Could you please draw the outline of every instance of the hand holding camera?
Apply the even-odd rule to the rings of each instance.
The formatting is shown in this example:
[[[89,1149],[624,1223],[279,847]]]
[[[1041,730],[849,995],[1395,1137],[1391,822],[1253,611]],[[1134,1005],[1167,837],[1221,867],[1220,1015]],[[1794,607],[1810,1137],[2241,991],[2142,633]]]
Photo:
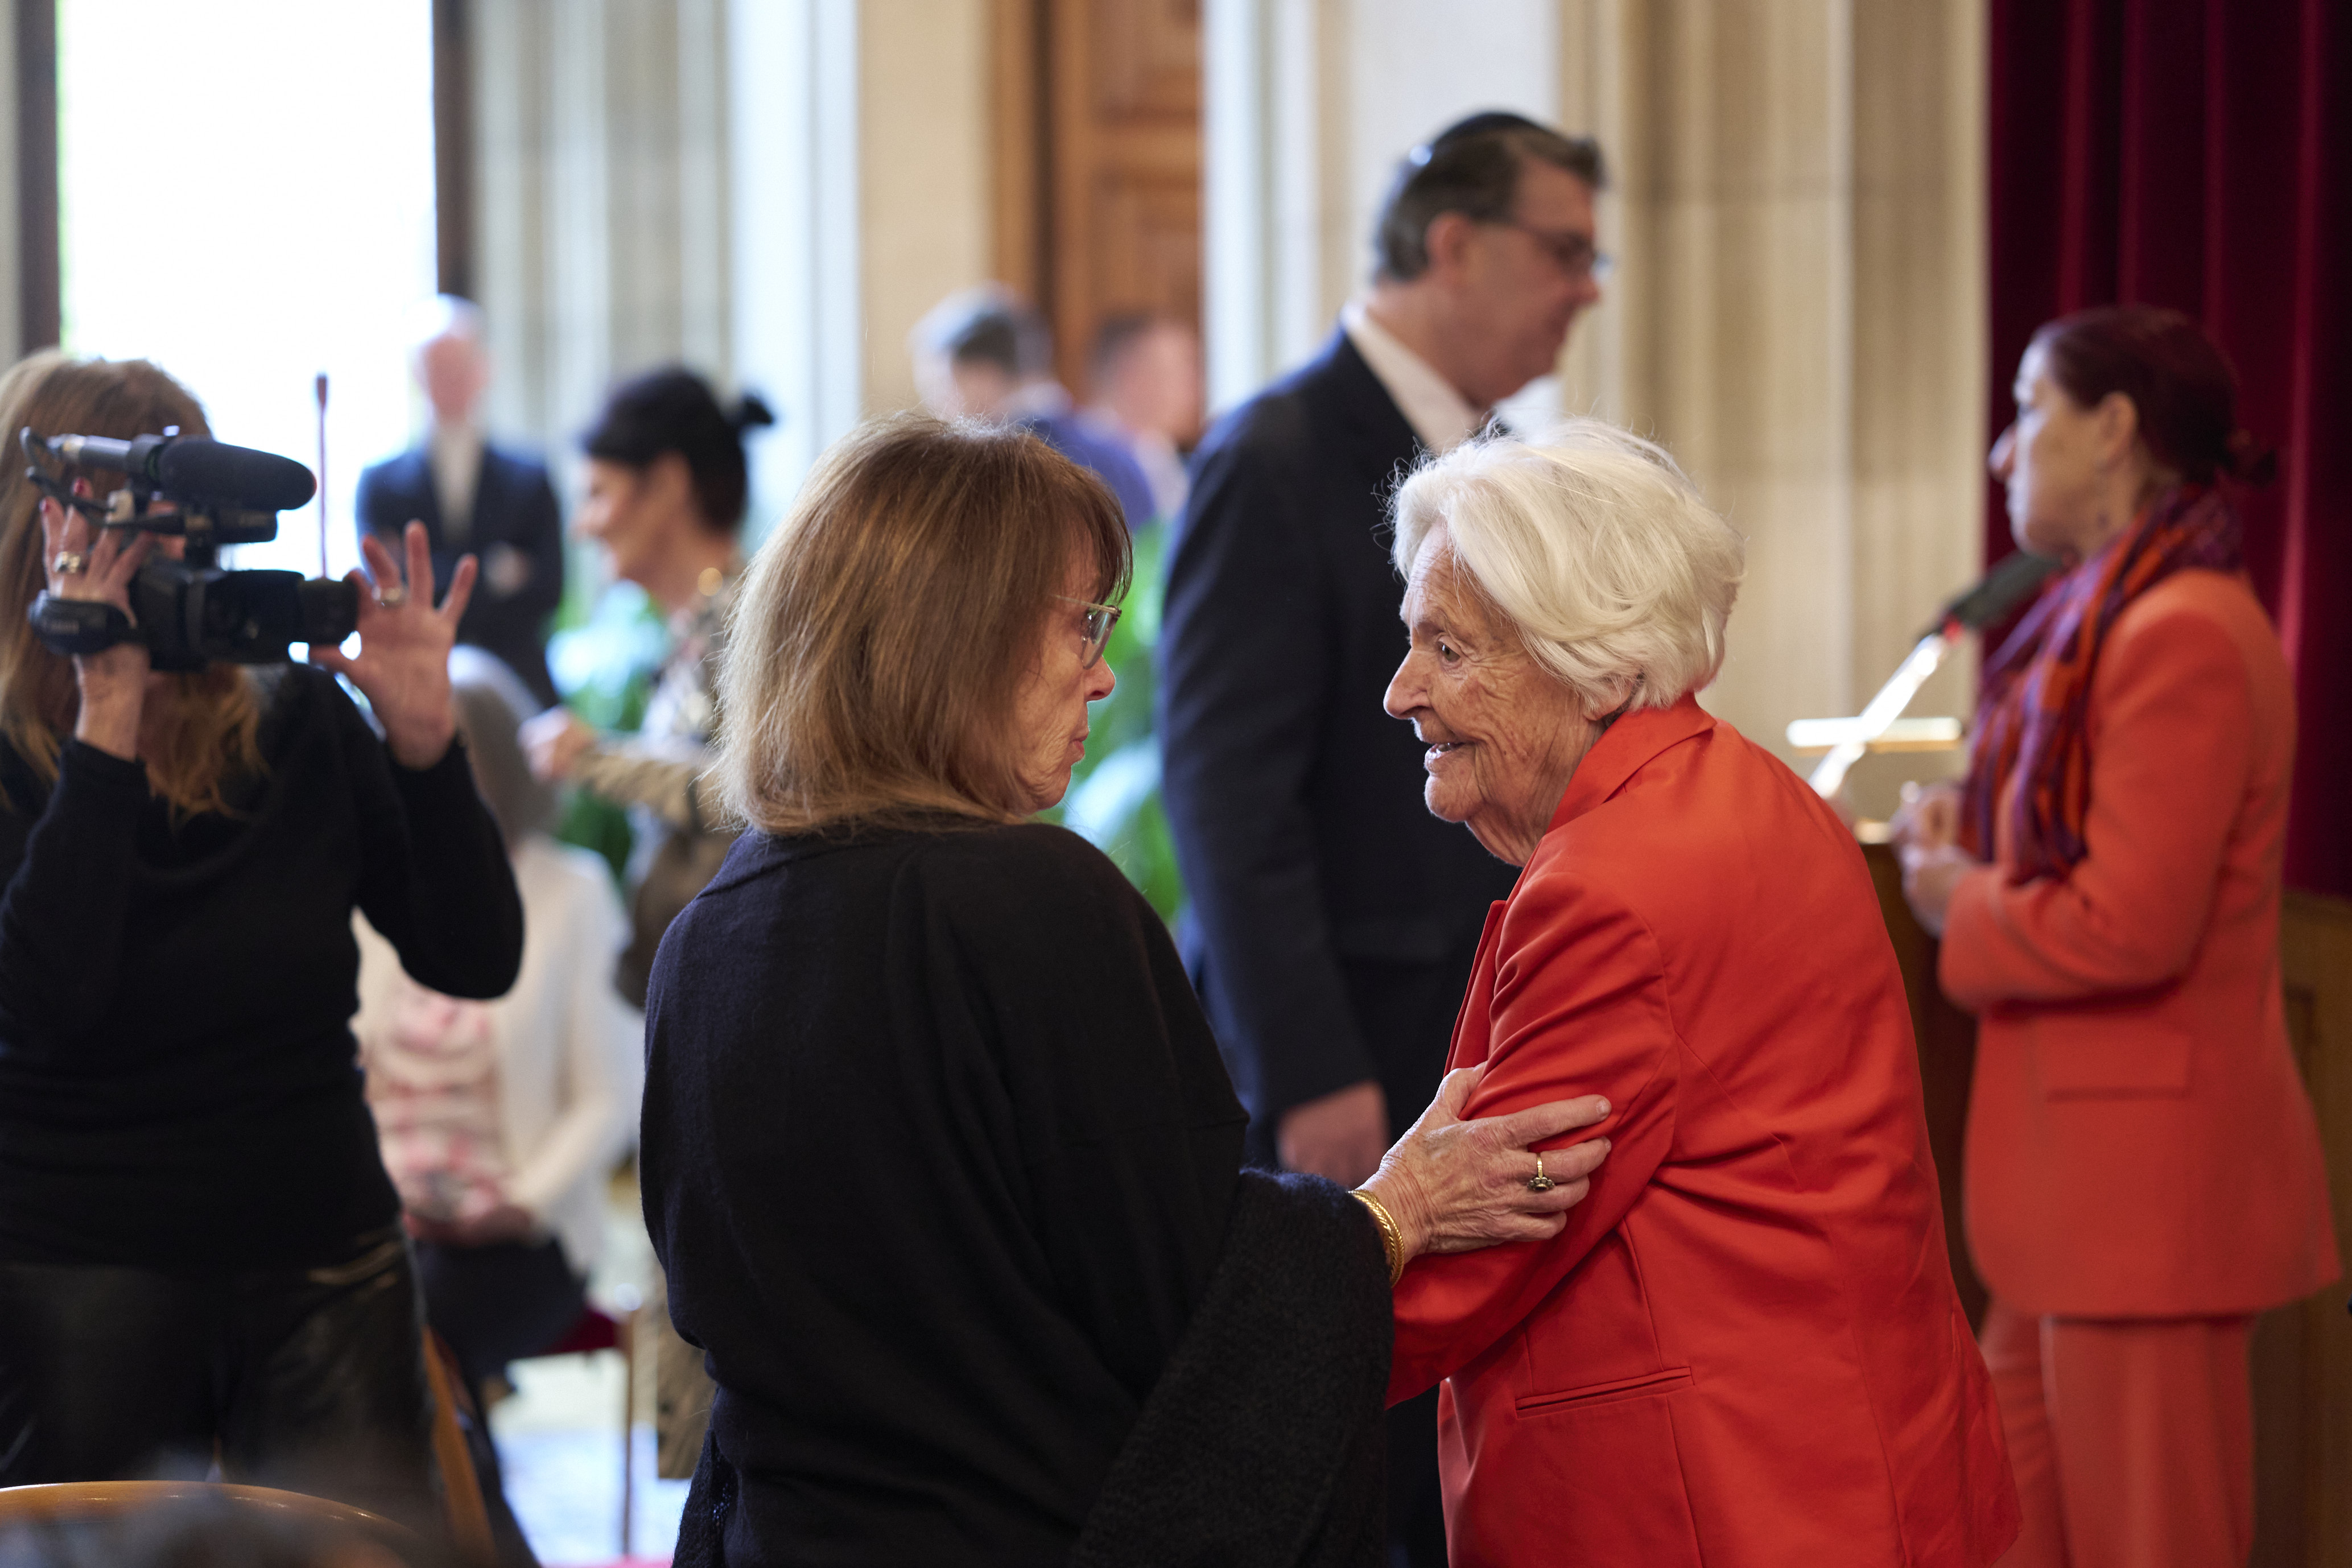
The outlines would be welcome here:
[[[154,536],[142,532],[128,535],[94,526],[82,513],[45,496],[40,504],[47,591],[55,598],[106,604],[128,616],[130,585],[152,548]],[[81,700],[75,731],[77,739],[126,760],[136,759],[144,689],[151,666],[145,644],[132,640],[74,658]]]

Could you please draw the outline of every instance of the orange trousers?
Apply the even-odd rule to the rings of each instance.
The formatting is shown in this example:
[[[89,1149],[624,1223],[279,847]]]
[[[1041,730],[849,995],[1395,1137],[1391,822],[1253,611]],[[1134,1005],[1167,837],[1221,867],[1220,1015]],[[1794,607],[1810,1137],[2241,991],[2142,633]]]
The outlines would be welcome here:
[[[2253,1487],[2249,1319],[2086,1320],[2023,1315],[1993,1301],[1979,1334],[2001,1415],[2022,1511],[2021,1533],[2000,1568],[2243,1568],[2252,1549]]]

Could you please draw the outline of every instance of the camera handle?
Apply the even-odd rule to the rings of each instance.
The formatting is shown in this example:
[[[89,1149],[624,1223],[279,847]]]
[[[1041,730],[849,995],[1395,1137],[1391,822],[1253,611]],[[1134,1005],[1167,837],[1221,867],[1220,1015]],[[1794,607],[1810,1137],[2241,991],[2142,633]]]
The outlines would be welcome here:
[[[122,643],[138,640],[139,633],[127,612],[104,601],[60,598],[46,591],[37,595],[27,616],[37,638],[54,653],[68,657],[93,654]]]

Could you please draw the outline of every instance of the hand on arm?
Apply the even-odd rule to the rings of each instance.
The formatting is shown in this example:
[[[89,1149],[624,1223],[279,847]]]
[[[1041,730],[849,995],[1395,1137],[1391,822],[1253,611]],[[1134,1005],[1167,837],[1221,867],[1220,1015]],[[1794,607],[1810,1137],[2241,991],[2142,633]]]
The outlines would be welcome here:
[[[1608,1117],[1611,1104],[1599,1095],[1551,1101],[1510,1114],[1467,1121],[1464,1114],[1487,1069],[1483,1064],[1448,1072],[1435,1099],[1408,1133],[1381,1159],[1378,1173],[1362,1185],[1389,1213],[1399,1230],[1405,1261],[1423,1254],[1474,1251],[1503,1242],[1549,1239],[1564,1228],[1566,1212],[1589,1195],[1591,1176],[1607,1156],[1610,1141],[1599,1138],[1543,1154],[1539,1169],[1551,1184],[1539,1191],[1530,1185],[1538,1167],[1534,1147]]]
[[[1505,923],[1484,1076],[1472,1087],[1462,1110],[1470,1116],[1507,1116],[1559,1102],[1592,1095],[1607,1102],[1608,1161],[1582,1179],[1591,1188],[1564,1217],[1544,1219],[1549,1238],[1422,1260],[1406,1272],[1395,1293],[1396,1335],[1390,1394],[1391,1402],[1415,1394],[1472,1360],[1514,1327],[1625,1217],[1664,1160],[1673,1140],[1676,1042],[1664,992],[1663,960],[1640,917],[1607,891],[1553,870],[1522,884]],[[1559,1182],[1568,1172],[1568,1152],[1546,1154],[1546,1173]],[[1532,1174],[1532,1161],[1523,1156],[1520,1179]]]

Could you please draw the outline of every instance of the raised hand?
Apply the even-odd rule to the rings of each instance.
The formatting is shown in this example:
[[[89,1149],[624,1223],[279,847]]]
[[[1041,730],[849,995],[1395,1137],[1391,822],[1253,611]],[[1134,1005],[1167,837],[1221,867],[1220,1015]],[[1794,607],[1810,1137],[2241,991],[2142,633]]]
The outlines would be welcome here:
[[[386,743],[397,763],[415,770],[431,766],[446,754],[457,730],[447,666],[458,622],[470,597],[478,568],[474,555],[460,558],[441,606],[432,605],[433,576],[427,531],[420,521],[410,521],[404,534],[405,570],[381,541],[371,535],[362,541],[367,574],[355,570],[346,575],[361,594],[357,630],[361,645],[357,656],[346,656],[338,649],[313,646],[310,662],[349,679],[367,698],[384,730]]]

